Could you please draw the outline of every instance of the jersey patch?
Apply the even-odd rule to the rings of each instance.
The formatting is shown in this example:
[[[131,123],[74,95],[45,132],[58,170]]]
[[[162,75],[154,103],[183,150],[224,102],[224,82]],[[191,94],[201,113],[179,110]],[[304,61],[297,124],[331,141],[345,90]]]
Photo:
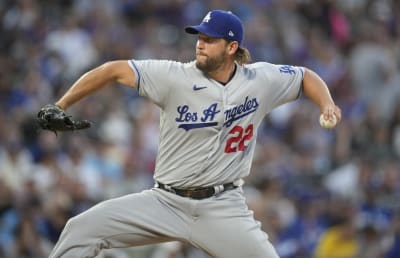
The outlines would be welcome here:
[[[292,75],[296,74],[296,72],[294,68],[292,66],[288,65],[282,65],[284,66],[280,66],[279,71],[282,73],[287,73]]]
[[[178,116],[175,119],[176,122],[180,123],[178,127],[188,131],[192,129],[214,126],[218,125],[218,122],[214,122],[215,116],[221,111],[217,109],[217,103],[213,103],[207,108],[203,110],[202,114],[198,114],[198,112],[191,112],[189,105],[181,105],[177,107]]]

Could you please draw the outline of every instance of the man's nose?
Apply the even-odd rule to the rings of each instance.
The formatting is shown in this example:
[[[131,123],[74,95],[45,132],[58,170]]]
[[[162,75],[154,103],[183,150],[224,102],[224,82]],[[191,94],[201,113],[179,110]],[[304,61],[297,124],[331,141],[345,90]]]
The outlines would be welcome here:
[[[197,48],[199,49],[203,49],[204,47],[204,41],[200,39],[198,39],[197,44]]]

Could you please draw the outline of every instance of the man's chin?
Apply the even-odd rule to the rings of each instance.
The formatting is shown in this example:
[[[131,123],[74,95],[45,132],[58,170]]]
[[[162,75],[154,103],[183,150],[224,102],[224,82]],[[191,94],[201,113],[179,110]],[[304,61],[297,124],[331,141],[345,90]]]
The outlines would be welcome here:
[[[207,58],[208,57],[204,56],[197,55],[196,57],[196,61],[197,63],[201,63],[204,64],[206,62]]]
[[[204,62],[202,62],[197,59],[195,63],[195,64],[198,69],[203,71],[205,69],[205,65]]]

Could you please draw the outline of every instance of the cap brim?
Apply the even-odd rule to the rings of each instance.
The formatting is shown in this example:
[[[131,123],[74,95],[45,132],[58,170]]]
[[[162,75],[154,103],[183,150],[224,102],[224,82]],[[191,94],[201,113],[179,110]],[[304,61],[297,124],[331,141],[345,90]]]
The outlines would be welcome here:
[[[186,27],[185,28],[185,32],[191,34],[198,34],[199,32],[198,28],[196,28],[200,26],[188,26]]]
[[[193,26],[189,26],[185,27],[185,32],[191,34],[197,34],[201,33],[207,35],[211,37],[220,38],[224,37],[223,36],[218,34],[218,33],[212,31],[208,28],[201,24],[199,25]]]

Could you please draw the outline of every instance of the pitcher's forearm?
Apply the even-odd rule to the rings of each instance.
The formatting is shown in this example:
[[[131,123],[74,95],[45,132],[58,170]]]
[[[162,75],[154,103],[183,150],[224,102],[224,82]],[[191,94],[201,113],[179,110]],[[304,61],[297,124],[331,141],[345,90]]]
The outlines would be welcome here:
[[[306,71],[305,78],[303,82],[303,89],[304,94],[316,104],[321,110],[327,105],[333,105],[334,103],[328,88],[325,82],[316,74],[312,71],[307,69]]]
[[[105,86],[109,84],[113,81],[113,77],[108,75],[104,71],[104,67],[100,66],[86,73],[79,78],[73,85],[56,103],[56,105],[65,110],[76,102],[85,97],[95,92]]]
[[[339,107],[335,103],[325,82],[314,72],[308,69],[307,68],[303,82],[303,90],[305,95],[320,108],[320,112],[324,117],[324,119],[329,120],[333,120],[334,115],[338,123],[341,119],[341,111]]]

